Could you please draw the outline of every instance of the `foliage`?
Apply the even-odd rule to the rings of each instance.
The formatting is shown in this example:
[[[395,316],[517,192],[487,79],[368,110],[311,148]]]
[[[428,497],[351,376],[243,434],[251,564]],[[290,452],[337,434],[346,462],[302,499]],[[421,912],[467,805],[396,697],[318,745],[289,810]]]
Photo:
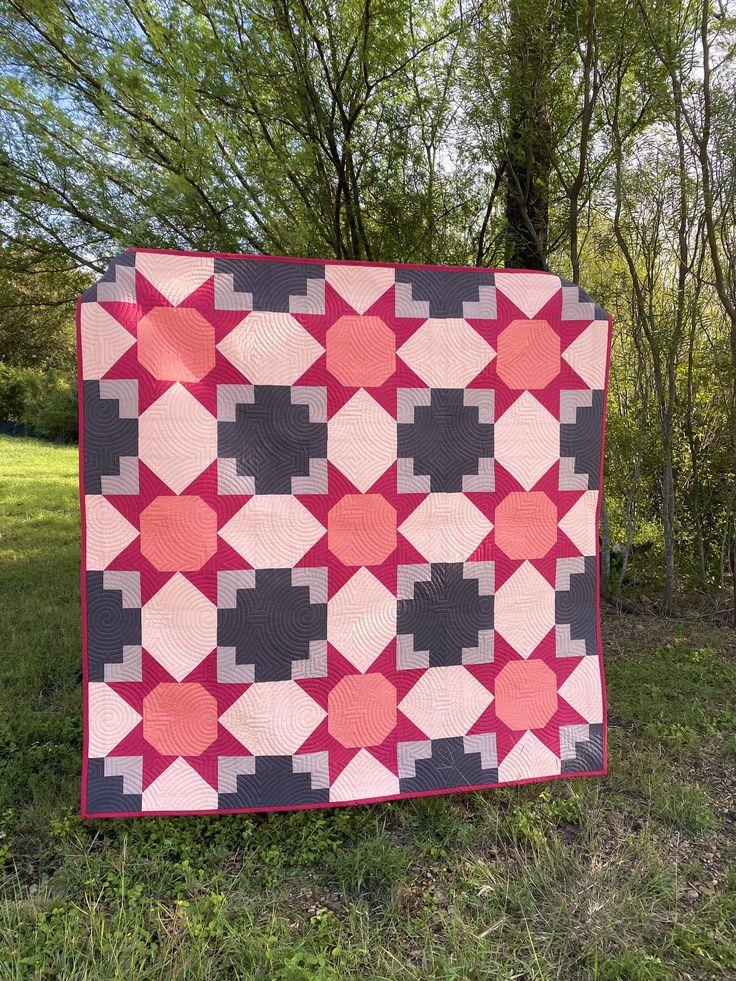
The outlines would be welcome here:
[[[41,252],[6,244],[0,250],[0,360],[11,366],[34,368],[39,371],[54,370],[72,371],[74,367],[74,305],[77,295],[89,284],[89,273],[81,272],[76,263],[59,255],[55,249]]]
[[[0,362],[0,419],[7,420],[23,424],[27,422],[40,397],[43,386],[43,378],[41,374],[32,368],[19,368]]]
[[[22,424],[28,432],[50,440],[65,442],[76,441],[78,437],[78,407],[76,385],[65,372],[51,370],[43,372],[33,368],[17,368],[0,362],[0,419],[8,420]]]
[[[42,215],[57,214],[64,226],[66,251],[80,259],[105,253],[112,242],[240,251],[275,251],[300,255],[324,252],[372,258],[417,255],[425,240],[433,248],[427,225],[441,226],[427,196],[440,200],[444,179],[411,130],[419,125],[428,141],[436,127],[447,128],[448,106],[436,108],[431,89],[442,91],[444,64],[459,29],[455,6],[392,0],[376,9],[351,0],[336,9],[330,4],[252,2],[247,6],[202,3],[151,5],[86,2],[68,16],[65,4],[31,4],[10,8],[4,19],[6,77],[2,103],[9,149],[3,173],[17,214],[35,231]]]
[[[78,407],[76,383],[65,376],[47,374],[44,378],[44,387],[41,397],[28,415],[29,430],[35,435],[51,440],[66,442],[76,441],[78,437]]]

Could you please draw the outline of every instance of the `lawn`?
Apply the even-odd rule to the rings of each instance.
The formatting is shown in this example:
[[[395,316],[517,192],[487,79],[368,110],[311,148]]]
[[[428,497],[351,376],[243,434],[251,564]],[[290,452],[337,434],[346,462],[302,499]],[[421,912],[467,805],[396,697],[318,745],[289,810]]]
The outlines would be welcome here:
[[[612,981],[736,977],[736,644],[732,632],[700,621],[664,623],[630,616],[608,617],[603,625],[610,715],[609,776],[360,807],[267,815],[81,822],[78,814],[81,737],[81,682],[78,580],[79,540],[76,449],[0,436],[0,877],[0,978],[127,979],[422,979],[606,979]]]

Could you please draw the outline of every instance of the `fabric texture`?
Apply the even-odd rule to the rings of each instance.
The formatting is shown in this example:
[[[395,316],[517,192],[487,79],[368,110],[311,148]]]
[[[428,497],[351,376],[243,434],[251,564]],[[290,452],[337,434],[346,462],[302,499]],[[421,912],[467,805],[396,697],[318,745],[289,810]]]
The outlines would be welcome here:
[[[85,721],[82,810],[85,817],[260,810],[346,804],[605,772],[605,703],[598,615],[598,532],[610,319],[583,291],[551,274],[134,250],[121,253],[79,302]]]

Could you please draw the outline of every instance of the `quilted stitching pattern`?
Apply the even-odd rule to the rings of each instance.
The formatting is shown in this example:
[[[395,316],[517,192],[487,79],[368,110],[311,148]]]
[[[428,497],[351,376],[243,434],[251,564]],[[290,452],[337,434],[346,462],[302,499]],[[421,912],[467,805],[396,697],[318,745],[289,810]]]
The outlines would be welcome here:
[[[550,274],[304,261],[133,250],[122,254],[80,300],[78,317],[83,428],[85,739],[83,814],[96,816],[275,809],[349,803],[605,771],[605,712],[597,612],[597,525],[610,319],[582,291]]]

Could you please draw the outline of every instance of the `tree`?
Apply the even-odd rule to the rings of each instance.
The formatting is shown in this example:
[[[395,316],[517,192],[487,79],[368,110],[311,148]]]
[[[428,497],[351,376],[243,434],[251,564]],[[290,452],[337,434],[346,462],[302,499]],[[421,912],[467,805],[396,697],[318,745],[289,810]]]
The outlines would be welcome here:
[[[28,246],[7,245],[0,249],[0,362],[17,367],[33,367],[43,371],[62,368],[70,372],[75,362],[74,344],[75,330],[74,305],[77,296],[89,283],[90,277],[68,260],[60,262],[59,256],[46,250],[39,251]]]
[[[4,77],[0,105],[6,151],[0,165],[6,231],[21,220],[52,238],[69,258],[99,270],[115,247],[143,242],[149,245],[211,250],[330,255],[355,258],[416,258],[430,220],[437,230],[437,198],[443,178],[433,150],[428,159],[410,135],[415,116],[428,110],[422,86],[435,84],[467,18],[452,7],[395,0],[375,6],[368,0],[348,0],[337,7],[323,0],[254,0],[245,6],[229,0],[153,6],[141,0],[27,2],[8,0],[1,19]],[[395,206],[401,190],[406,190],[400,222]],[[443,124],[442,109],[434,124],[435,135]],[[406,226],[415,231],[407,242]]]
[[[559,5],[556,0],[509,0],[509,47],[506,86],[508,105],[505,178],[506,182],[505,262],[506,266],[530,269],[546,269],[549,225],[549,184],[552,165],[552,62],[559,17]]]

